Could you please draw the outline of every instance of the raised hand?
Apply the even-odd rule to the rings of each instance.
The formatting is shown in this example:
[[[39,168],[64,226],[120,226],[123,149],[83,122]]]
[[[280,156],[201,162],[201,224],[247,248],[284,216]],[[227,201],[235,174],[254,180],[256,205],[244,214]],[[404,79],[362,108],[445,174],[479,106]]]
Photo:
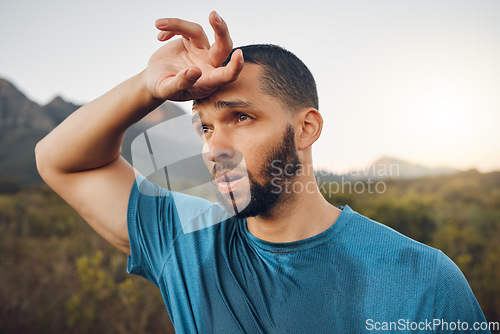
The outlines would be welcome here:
[[[144,75],[147,89],[152,96],[162,100],[185,101],[204,97],[210,95],[219,87],[235,80],[243,68],[243,56],[241,50],[234,52],[229,63],[224,67],[220,67],[232,51],[232,41],[226,24],[216,12],[210,12],[209,21],[215,33],[215,42],[210,45],[206,34],[199,24],[175,18],[166,18],[158,19],[155,24],[160,31],[157,40],[166,41],[177,35],[181,35],[184,38],[172,40],[155,52],[151,57]]]

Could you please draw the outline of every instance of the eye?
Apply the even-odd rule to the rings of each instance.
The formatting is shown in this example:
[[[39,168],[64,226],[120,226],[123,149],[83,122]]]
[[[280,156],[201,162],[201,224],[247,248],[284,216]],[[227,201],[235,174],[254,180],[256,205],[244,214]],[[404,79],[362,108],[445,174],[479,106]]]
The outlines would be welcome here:
[[[251,119],[251,117],[245,114],[239,114],[238,117],[238,122],[243,122]]]
[[[209,128],[205,126],[202,126],[201,128],[201,132],[204,136],[205,135],[209,133],[212,132],[212,129]]]
[[[204,125],[203,125],[199,122],[195,122],[197,123],[193,123],[193,127],[194,127],[196,133],[200,136],[206,135],[212,131],[208,126]]]

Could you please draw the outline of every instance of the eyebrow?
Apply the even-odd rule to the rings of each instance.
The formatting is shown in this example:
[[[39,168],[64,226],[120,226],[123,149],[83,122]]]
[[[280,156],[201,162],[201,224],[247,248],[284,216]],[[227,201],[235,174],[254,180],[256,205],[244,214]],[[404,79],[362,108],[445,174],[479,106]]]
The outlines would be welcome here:
[[[248,108],[252,106],[252,103],[247,101],[239,100],[226,101],[224,100],[219,100],[214,103],[214,107],[218,110],[226,108]]]
[[[222,100],[218,100],[213,103],[213,105],[216,111],[218,111],[222,109],[241,108],[249,108],[253,107],[254,104],[250,102],[242,100],[228,100],[230,101]],[[194,108],[196,108],[196,104],[201,104],[205,101],[201,100],[196,100],[199,102],[194,102],[193,105],[193,116],[192,118],[193,122],[198,121],[202,112],[199,111]]]

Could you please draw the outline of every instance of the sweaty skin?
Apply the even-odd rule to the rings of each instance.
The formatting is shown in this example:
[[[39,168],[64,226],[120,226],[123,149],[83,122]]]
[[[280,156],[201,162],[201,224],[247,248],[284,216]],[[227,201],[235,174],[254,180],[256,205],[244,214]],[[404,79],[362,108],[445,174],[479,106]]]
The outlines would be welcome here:
[[[120,149],[125,130],[166,100],[176,101],[197,100],[195,107],[207,132],[205,150],[213,152],[226,148],[243,152],[248,170],[257,176],[257,182],[261,181],[262,159],[271,147],[277,144],[287,124],[293,126],[297,153],[307,172],[312,170],[311,146],[321,132],[322,120],[318,111],[313,108],[306,108],[292,115],[282,104],[259,89],[259,65],[244,64],[241,50],[234,52],[228,65],[220,67],[233,49],[226,23],[213,11],[208,18],[215,33],[215,41],[211,46],[201,25],[175,18],[160,19],[156,21],[159,41],[166,41],[177,35],[183,37],[169,41],[152,55],[145,70],[75,112],[37,144],[35,151],[38,170],[45,182],[78,211],[93,228],[108,241],[126,253],[130,253],[126,216],[129,194],[137,172],[120,155]],[[303,239],[324,231],[335,221],[340,211],[326,202],[315,185],[314,174],[310,172],[297,177],[293,182],[304,183],[306,191],[290,194],[289,199],[265,214],[248,218],[249,230],[257,237],[269,241],[282,242]],[[237,114],[244,111],[248,117]],[[245,101],[246,105],[235,103]]]
[[[225,153],[235,151],[243,153],[247,170],[256,177],[256,182],[263,182],[268,175],[259,175],[264,165],[268,163],[265,159],[272,147],[279,143],[287,124],[291,125],[295,134],[296,149],[305,172],[299,174],[294,180],[295,186],[287,195],[288,199],[265,214],[247,218],[249,231],[258,238],[273,242],[288,242],[304,239],[321,233],[333,224],[341,211],[325,201],[316,184],[312,167],[311,145],[320,136],[322,121],[319,112],[313,108],[305,108],[298,112],[291,112],[277,99],[263,92],[260,85],[261,67],[255,64],[246,64],[237,80],[222,87],[209,97],[196,101],[192,109],[198,113],[204,132],[206,148],[219,154],[211,157],[212,164]]]
[[[232,43],[226,23],[213,11],[208,18],[215,33],[215,42],[210,46],[207,37],[201,26],[195,23],[174,18],[158,19],[155,26],[160,30],[158,37],[160,41],[166,41],[177,35],[184,37],[168,42],[152,55],[145,70],[122,83],[107,93],[77,110],[36,145],[35,152],[38,171],[46,183],[79,212],[82,217],[105,239],[126,253],[130,253],[126,217],[128,199],[135,177],[135,171],[120,155],[121,145],[125,130],[157,107],[166,100],[188,100],[205,97],[214,92],[217,88],[235,80],[243,68],[243,59],[241,51],[234,53],[228,66],[220,67],[232,50]]]

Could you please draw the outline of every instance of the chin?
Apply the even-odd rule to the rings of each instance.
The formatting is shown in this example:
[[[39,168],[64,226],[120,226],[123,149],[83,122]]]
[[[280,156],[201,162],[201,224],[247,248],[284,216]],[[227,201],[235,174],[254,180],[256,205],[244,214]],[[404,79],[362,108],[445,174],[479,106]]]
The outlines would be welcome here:
[[[220,191],[219,187],[215,186],[215,190],[216,196],[218,200],[222,207],[226,210],[230,217],[245,218],[241,216],[241,213],[245,212],[247,207],[251,204],[251,198],[250,187],[247,181],[247,187],[240,187],[244,189],[237,189],[236,191],[232,191],[224,192]]]

